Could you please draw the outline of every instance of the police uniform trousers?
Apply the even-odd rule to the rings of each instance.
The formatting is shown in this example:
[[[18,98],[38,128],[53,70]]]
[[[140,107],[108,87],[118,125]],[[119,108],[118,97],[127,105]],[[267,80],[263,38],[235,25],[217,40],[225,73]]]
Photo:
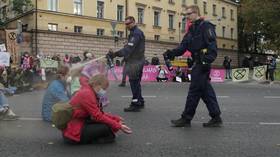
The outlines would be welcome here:
[[[133,101],[133,104],[138,105],[143,105],[144,101],[144,98],[142,96],[141,84],[141,80],[143,72],[144,62],[136,63],[129,63],[128,61],[127,65],[128,64],[126,68],[127,68],[127,73],[129,77],[130,87],[131,87],[132,95],[133,95],[132,100],[135,100],[137,99],[137,102],[135,102]]]
[[[221,113],[217,100],[215,92],[213,88],[210,83],[210,70],[205,70],[201,64],[195,64],[193,68],[191,74],[191,82],[185,106],[185,108],[182,114],[182,117],[188,120],[192,120],[193,116],[195,115],[196,109],[199,103],[200,97],[206,105],[209,112],[209,114],[212,118],[219,117]]]

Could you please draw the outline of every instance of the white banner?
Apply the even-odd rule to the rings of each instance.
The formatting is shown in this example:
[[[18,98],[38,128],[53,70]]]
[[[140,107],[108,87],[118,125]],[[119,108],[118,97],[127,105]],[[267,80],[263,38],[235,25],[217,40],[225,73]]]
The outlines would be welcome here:
[[[234,82],[238,82],[245,81],[249,80],[249,68],[240,68],[236,69],[232,69],[232,79]]]
[[[0,52],[0,66],[4,66],[2,65],[6,66],[10,66],[10,53],[4,52]]]
[[[7,51],[6,48],[5,44],[0,44],[0,52],[6,52]]]
[[[254,67],[253,75],[253,79],[259,81],[267,79],[265,78],[267,67],[268,66],[256,66],[258,67]]]

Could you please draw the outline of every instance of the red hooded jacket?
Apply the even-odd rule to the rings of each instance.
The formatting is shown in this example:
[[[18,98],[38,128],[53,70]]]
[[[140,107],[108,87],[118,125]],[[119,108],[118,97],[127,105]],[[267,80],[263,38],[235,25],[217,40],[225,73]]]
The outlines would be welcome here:
[[[88,83],[88,78],[84,76],[80,77],[80,79],[81,89],[71,98],[70,103],[73,106],[78,106],[76,110],[75,108],[72,114],[72,118],[70,122],[69,121],[67,127],[63,132],[63,136],[75,141],[80,142],[81,132],[84,125],[85,119],[91,116],[94,121],[101,123],[107,124],[111,128],[113,132],[117,132],[121,127],[120,121],[120,117],[118,116],[111,115],[102,111],[100,109],[96,94],[94,90],[92,88]]]

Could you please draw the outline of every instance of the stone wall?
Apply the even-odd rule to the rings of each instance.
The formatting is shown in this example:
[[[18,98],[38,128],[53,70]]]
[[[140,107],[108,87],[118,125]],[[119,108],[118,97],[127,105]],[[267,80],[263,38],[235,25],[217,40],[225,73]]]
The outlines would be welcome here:
[[[116,45],[114,43],[114,39],[110,37],[99,37],[94,35],[90,35],[73,33],[56,32],[44,31],[38,31],[38,51],[46,55],[50,55],[59,54],[63,57],[65,53],[76,55],[82,55],[83,51],[89,50],[94,53],[96,57],[106,54],[111,47],[114,51],[119,49],[122,48],[125,41],[125,39],[120,39]],[[163,64],[162,59],[162,54],[166,49],[170,49],[175,47],[179,44],[175,43],[162,42],[150,41],[146,41],[146,50],[145,54],[148,61],[150,61],[153,56],[158,56]],[[234,66],[237,66],[238,62],[237,52],[235,51],[223,50],[219,50],[217,59],[213,65],[221,66],[226,55],[231,56]],[[33,50],[35,53],[35,43],[33,37]]]

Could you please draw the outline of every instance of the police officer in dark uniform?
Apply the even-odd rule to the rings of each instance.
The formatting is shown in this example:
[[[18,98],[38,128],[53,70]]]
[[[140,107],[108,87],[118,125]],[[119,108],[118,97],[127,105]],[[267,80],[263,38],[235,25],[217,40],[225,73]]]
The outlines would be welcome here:
[[[136,26],[134,17],[130,16],[128,16],[125,20],[125,22],[126,28],[130,30],[130,33],[128,37],[128,42],[123,48],[116,52],[109,52],[107,55],[112,58],[116,57],[116,56],[125,58],[127,66],[126,68],[129,79],[130,84],[133,97],[130,106],[124,109],[125,112],[138,112],[141,110],[140,109],[144,108],[144,98],[142,97],[141,84],[142,73],[145,60],[144,51],[145,53],[145,37],[143,32]]]
[[[163,54],[169,58],[174,58],[174,56],[179,56],[183,55],[186,50],[190,51],[194,60],[194,64],[192,69],[191,78],[191,82],[184,110],[181,116],[178,120],[171,120],[171,123],[176,127],[191,127],[191,121],[195,114],[200,98],[204,101],[211,117],[211,120],[206,123],[202,123],[204,127],[220,127],[222,124],[222,120],[220,116],[221,112],[218,104],[215,92],[210,83],[210,76],[211,63],[216,59],[217,55],[217,46],[215,30],[215,26],[209,22],[201,18],[198,6],[193,5],[188,7],[186,13],[188,20],[192,20],[192,25],[189,32],[185,35],[180,45],[176,48],[172,50],[168,50]]]

